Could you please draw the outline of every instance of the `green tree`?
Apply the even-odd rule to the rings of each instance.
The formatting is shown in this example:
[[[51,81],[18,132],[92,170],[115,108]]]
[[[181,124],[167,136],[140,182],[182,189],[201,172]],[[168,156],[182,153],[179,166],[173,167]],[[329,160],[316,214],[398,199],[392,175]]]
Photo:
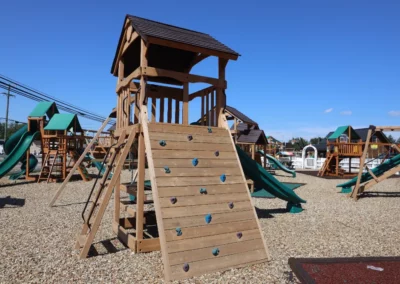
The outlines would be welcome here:
[[[316,138],[311,138],[310,140],[310,144],[319,144],[320,141],[324,139],[325,138],[319,137],[314,137]]]
[[[299,138],[292,139],[292,143],[295,151],[301,151],[305,146],[309,145],[309,141],[301,137],[297,137]]]
[[[396,140],[396,144],[400,144],[400,137]]]
[[[24,126],[24,124],[23,123],[19,123],[11,122],[9,121],[7,128],[7,139],[14,133],[20,129],[20,128]],[[0,125],[0,139],[4,139],[4,136],[5,122],[1,122]]]
[[[390,133],[387,137],[390,143],[395,143],[396,141],[394,137],[393,137]]]

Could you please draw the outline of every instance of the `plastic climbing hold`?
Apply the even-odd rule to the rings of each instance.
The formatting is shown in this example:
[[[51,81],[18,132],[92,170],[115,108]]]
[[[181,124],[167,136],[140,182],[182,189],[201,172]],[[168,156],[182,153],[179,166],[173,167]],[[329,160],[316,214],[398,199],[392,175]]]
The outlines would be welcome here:
[[[216,154],[214,155],[218,157],[219,155],[219,151],[217,151],[213,154]]]
[[[183,270],[186,272],[190,271],[189,270],[189,264],[187,263],[186,262],[183,266]]]
[[[176,231],[177,236],[181,236],[182,235],[182,231],[180,227],[178,227],[177,226]]]
[[[177,202],[177,198],[175,197],[171,197],[170,200],[171,203],[174,204]]]
[[[165,173],[169,174],[171,172],[168,166],[166,166],[164,167]]]
[[[166,146],[166,141],[164,140],[160,140],[159,142],[160,146],[164,146],[162,147]]]
[[[238,232],[236,235],[238,239],[241,239],[243,235],[242,232]]]
[[[200,188],[200,194],[207,194],[207,192],[206,188]]]
[[[188,140],[189,141],[193,140],[193,136],[191,135],[189,135],[187,136]]]
[[[220,252],[218,248],[214,248],[212,251],[212,254],[215,256],[217,256],[219,253]]]
[[[208,133],[212,133],[212,128],[210,127],[208,127]]]
[[[233,209],[234,207],[234,203],[233,202],[229,202],[228,206],[229,206],[230,209]]]
[[[205,220],[208,225],[211,221],[212,219],[212,218],[211,214],[207,214],[205,217]]]
[[[220,176],[220,180],[223,182],[227,181],[226,180],[226,176],[227,175],[223,174]]]
[[[198,164],[198,158],[194,158],[192,161],[192,165],[195,166],[199,165]]]

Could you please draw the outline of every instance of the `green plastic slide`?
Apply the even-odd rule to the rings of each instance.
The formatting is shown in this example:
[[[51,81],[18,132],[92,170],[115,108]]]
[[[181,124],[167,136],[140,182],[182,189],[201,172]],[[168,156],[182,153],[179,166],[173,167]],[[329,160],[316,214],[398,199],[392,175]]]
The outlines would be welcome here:
[[[9,179],[12,180],[16,180],[25,175],[26,173],[26,159],[22,158],[21,163],[21,171],[14,174],[10,175]],[[36,157],[34,155],[30,154],[29,159],[29,172],[33,172],[36,167],[38,163],[38,161]]]
[[[0,178],[7,174],[7,173],[13,169],[24,156],[29,149],[29,148],[32,143],[40,133],[41,132],[36,132],[32,133],[28,132],[25,132],[21,137],[19,141],[8,155],[2,162],[0,165]],[[10,139],[12,138],[11,136]]]
[[[102,168],[102,163],[96,160],[92,155],[88,154],[86,156],[90,159],[92,164],[100,171],[101,171],[101,175],[103,175],[106,169],[106,165],[105,164]],[[111,179],[112,177],[112,173],[110,173],[108,179]]]
[[[279,198],[288,202],[288,207],[295,205],[296,206],[301,208],[300,203],[306,203],[306,201],[301,198],[290,188],[286,185],[280,182],[255,161],[236,145],[237,152],[244,172],[246,176],[254,181],[255,188],[262,188],[278,198]]]
[[[15,147],[19,142],[22,136],[26,133],[28,129],[27,125],[24,125],[17,131],[10,136],[6,141],[4,145],[4,151],[6,155],[10,154]]]
[[[291,170],[286,167],[276,159],[273,157],[267,154],[266,155],[266,156],[269,162],[285,172],[292,174],[293,178],[297,177],[296,176],[296,172],[292,170]],[[264,152],[261,150],[260,150],[257,152],[263,155],[264,155]]]
[[[381,176],[383,174],[387,171],[395,167],[400,165],[400,154],[399,154],[390,159],[388,159],[380,165],[372,169],[371,170],[373,174],[377,177]],[[352,179],[344,183],[340,184],[339,184],[335,187],[342,187],[342,192],[345,193],[349,192],[352,186],[356,185],[357,180],[357,176]],[[370,172],[366,172],[361,175],[361,183],[367,182],[368,181],[372,179],[372,176],[368,173]]]

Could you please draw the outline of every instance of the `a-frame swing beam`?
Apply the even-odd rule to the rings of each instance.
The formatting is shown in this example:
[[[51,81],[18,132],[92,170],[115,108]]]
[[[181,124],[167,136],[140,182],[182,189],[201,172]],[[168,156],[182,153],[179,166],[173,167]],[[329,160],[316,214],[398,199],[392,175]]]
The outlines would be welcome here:
[[[103,123],[99,129],[96,134],[87,146],[79,158],[75,163],[73,167],[64,181],[55,194],[49,205],[50,207],[53,206],[62,193],[66,186],[69,181],[82,162],[86,156],[86,155],[90,150],[94,143],[98,138],[101,134],[101,133],[107,125],[111,118],[112,117],[108,117]]]

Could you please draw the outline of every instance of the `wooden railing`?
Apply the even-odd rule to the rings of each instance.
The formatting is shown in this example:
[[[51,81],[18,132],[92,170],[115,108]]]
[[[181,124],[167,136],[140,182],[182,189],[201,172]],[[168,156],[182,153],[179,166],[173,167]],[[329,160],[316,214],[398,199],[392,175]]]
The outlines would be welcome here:
[[[333,144],[334,148],[334,152],[340,154],[338,155],[351,156],[361,156],[363,152],[363,143],[330,143],[327,145],[329,149]]]

